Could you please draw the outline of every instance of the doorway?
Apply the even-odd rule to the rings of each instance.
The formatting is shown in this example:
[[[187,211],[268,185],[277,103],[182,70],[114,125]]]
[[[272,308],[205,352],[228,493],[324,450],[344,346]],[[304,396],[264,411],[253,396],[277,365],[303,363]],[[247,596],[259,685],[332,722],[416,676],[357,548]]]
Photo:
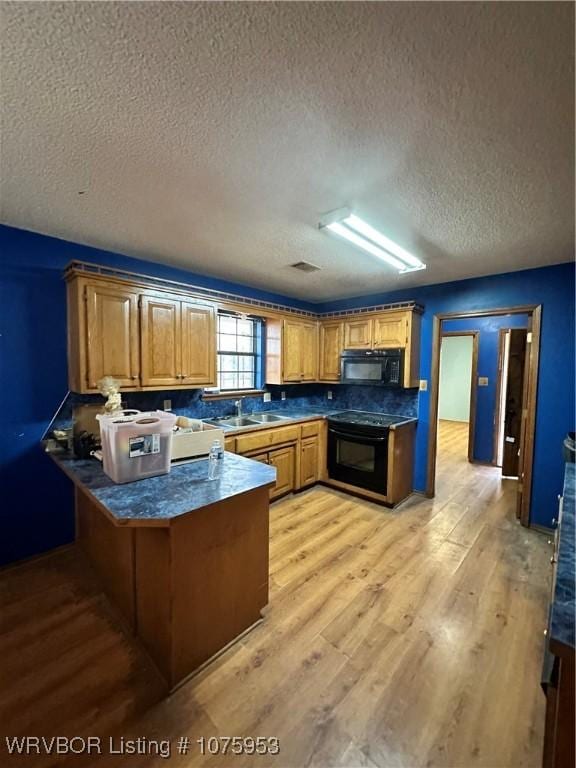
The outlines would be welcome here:
[[[442,454],[449,451],[456,459],[466,457],[468,461],[473,461],[476,414],[476,389],[474,385],[477,376],[478,356],[478,331],[444,331],[441,338],[438,401],[438,436],[437,451]]]
[[[435,495],[436,479],[441,344],[445,326],[450,320],[469,320],[473,318],[483,318],[524,315],[528,317],[528,330],[525,339],[524,373],[522,379],[522,406],[519,411],[519,435],[516,449],[518,461],[516,491],[516,515],[524,526],[529,526],[534,446],[534,441],[541,319],[541,305],[523,306],[438,314],[433,318],[433,334],[428,445],[427,486],[427,495],[431,497]],[[485,383],[480,376],[477,380],[479,388]],[[488,454],[492,453],[490,446],[485,446]],[[488,464],[496,463],[490,455]]]
[[[528,347],[529,329],[504,328],[499,331],[498,358],[498,389],[494,439],[494,463],[501,468],[503,477],[519,477],[519,451],[522,435],[522,409],[526,394],[526,354]]]

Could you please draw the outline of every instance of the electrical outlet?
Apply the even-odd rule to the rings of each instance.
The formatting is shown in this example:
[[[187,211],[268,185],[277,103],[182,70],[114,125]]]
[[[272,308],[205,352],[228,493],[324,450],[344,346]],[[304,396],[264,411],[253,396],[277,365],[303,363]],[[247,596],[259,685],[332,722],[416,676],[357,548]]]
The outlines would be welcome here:
[[[171,401],[170,399],[165,399],[163,402],[163,409],[166,411],[171,411],[172,406]]]
[[[327,393],[327,398],[328,400],[332,400],[333,398],[333,392],[330,390],[328,390]]]
[[[286,392],[282,391],[281,394],[281,400],[284,401],[286,400]]]
[[[263,402],[270,402],[272,398],[271,393],[269,392],[265,392],[263,395]]]
[[[478,376],[478,386],[486,387],[489,383],[489,381],[488,377],[484,377],[480,376],[479,378]]]
[[[419,390],[422,391],[427,391],[428,389],[428,381],[426,380],[420,380],[419,386]]]

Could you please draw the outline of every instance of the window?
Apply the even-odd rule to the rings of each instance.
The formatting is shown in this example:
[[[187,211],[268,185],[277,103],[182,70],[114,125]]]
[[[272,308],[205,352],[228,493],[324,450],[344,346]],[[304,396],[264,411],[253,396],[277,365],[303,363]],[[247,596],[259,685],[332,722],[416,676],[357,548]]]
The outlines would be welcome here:
[[[218,318],[217,341],[218,360],[217,367],[217,381],[220,391],[250,390],[259,388],[261,383],[262,339],[262,321],[255,318],[219,313]]]

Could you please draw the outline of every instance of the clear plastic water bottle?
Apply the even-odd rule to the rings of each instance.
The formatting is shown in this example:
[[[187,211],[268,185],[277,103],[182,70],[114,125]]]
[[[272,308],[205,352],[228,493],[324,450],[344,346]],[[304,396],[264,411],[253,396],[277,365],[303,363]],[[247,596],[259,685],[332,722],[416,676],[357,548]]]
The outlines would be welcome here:
[[[209,453],[208,462],[208,480],[213,480],[221,477],[224,460],[224,450],[219,441],[214,441]]]

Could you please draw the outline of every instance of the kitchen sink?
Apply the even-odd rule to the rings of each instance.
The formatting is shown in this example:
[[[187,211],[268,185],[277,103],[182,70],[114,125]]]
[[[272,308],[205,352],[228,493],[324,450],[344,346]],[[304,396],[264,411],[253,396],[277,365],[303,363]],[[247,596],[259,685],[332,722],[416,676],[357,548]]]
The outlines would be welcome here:
[[[236,417],[232,416],[230,417],[226,417],[207,420],[205,421],[216,426],[233,427],[255,426],[260,424],[261,422],[252,418],[244,417]]]
[[[286,420],[288,417],[276,415],[277,414],[262,413],[264,414],[254,414],[250,417],[261,423],[273,422]]]

